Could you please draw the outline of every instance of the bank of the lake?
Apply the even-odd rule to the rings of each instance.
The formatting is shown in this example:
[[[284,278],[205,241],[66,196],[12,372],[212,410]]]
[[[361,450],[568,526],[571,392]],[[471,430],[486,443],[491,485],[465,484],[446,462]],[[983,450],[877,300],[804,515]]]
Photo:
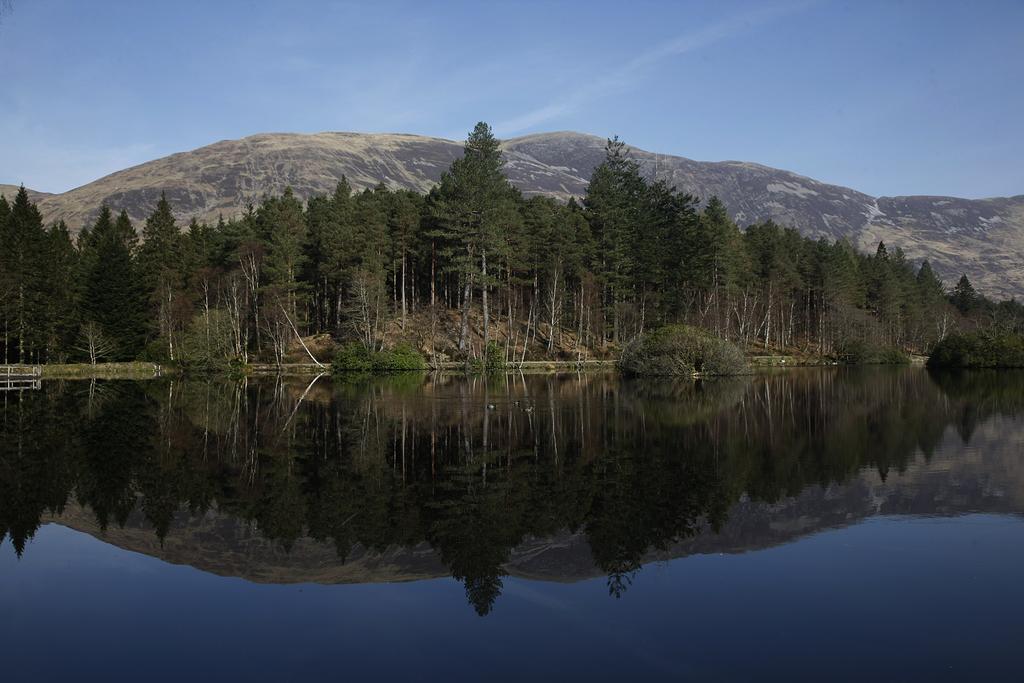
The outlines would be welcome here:
[[[287,363],[280,365],[269,363],[251,363],[231,370],[191,372],[172,365],[138,361],[139,362],[48,364],[33,366],[12,366],[28,368],[37,367],[41,369],[40,379],[111,379],[144,380],[184,374],[243,375],[277,375],[299,377],[306,376],[310,377],[331,372],[330,364],[300,363]],[[550,359],[526,361],[507,365],[500,371],[528,374],[604,371],[617,370],[617,358],[603,359],[567,360]],[[747,361],[752,369],[779,368],[820,367],[842,365],[837,359],[826,356],[795,354],[780,354],[747,355]],[[473,373],[473,368],[465,362],[447,361],[428,364],[424,372]],[[911,355],[910,365],[925,365],[927,356]]]
[[[139,361],[141,362],[119,362],[90,364],[86,363],[72,364],[44,364],[39,366],[42,379],[119,379],[138,380],[153,379],[172,374],[177,374],[177,369],[159,364]]]

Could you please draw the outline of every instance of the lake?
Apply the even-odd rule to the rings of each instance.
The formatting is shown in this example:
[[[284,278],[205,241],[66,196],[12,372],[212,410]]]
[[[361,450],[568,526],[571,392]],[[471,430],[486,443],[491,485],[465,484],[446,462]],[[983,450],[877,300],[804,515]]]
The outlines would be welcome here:
[[[404,375],[382,378],[209,381],[191,380],[43,382],[40,390],[0,392],[0,637],[5,654],[2,680],[367,680],[679,679],[684,680],[972,680],[1017,677],[1024,622],[1024,373],[936,373],[918,368],[790,369],[737,379],[696,382],[632,381],[605,373],[478,377]]]

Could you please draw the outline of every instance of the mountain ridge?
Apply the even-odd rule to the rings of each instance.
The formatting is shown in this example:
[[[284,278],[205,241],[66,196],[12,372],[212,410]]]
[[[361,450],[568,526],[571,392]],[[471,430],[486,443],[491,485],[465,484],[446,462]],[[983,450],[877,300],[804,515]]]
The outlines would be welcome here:
[[[1024,296],[1024,195],[968,199],[938,195],[876,196],[747,160],[701,161],[629,147],[644,176],[662,180],[705,201],[714,194],[720,197],[741,226],[770,219],[813,237],[847,240],[862,250],[873,250],[880,240],[903,249],[911,260],[928,259],[949,285],[964,271],[988,296]],[[116,211],[124,209],[137,224],[143,221],[164,191],[182,224],[193,218],[210,221],[237,216],[264,196],[291,187],[302,200],[331,191],[344,174],[356,190],[379,183],[427,192],[462,151],[462,142],[405,133],[366,133],[327,131],[316,133],[261,133],[238,139],[227,139],[132,166],[63,193],[30,193],[48,222],[64,219],[74,231],[91,221],[104,202]],[[506,175],[526,196],[549,195],[564,201],[584,194],[592,170],[603,158],[606,138],[570,131],[531,134],[502,141]],[[13,194],[13,186],[0,186],[0,193]]]

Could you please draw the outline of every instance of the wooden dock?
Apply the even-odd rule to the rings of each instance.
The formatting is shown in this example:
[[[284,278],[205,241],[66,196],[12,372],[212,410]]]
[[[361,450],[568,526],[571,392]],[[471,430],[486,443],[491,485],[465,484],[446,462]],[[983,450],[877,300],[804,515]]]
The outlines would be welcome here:
[[[0,391],[14,391],[40,389],[42,370],[40,366],[22,365],[0,365]]]

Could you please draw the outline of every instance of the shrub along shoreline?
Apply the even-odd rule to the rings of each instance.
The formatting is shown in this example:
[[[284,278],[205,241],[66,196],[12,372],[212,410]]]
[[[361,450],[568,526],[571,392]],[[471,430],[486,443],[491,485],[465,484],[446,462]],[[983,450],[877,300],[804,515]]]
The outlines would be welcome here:
[[[642,336],[625,346],[617,365],[625,374],[641,376],[723,376],[749,374],[750,368],[742,351],[734,344],[717,337],[705,330],[685,325],[669,325]]]
[[[935,346],[927,362],[928,367],[943,368],[1024,368],[1024,336],[1009,333],[975,332],[971,333],[950,335]]]

